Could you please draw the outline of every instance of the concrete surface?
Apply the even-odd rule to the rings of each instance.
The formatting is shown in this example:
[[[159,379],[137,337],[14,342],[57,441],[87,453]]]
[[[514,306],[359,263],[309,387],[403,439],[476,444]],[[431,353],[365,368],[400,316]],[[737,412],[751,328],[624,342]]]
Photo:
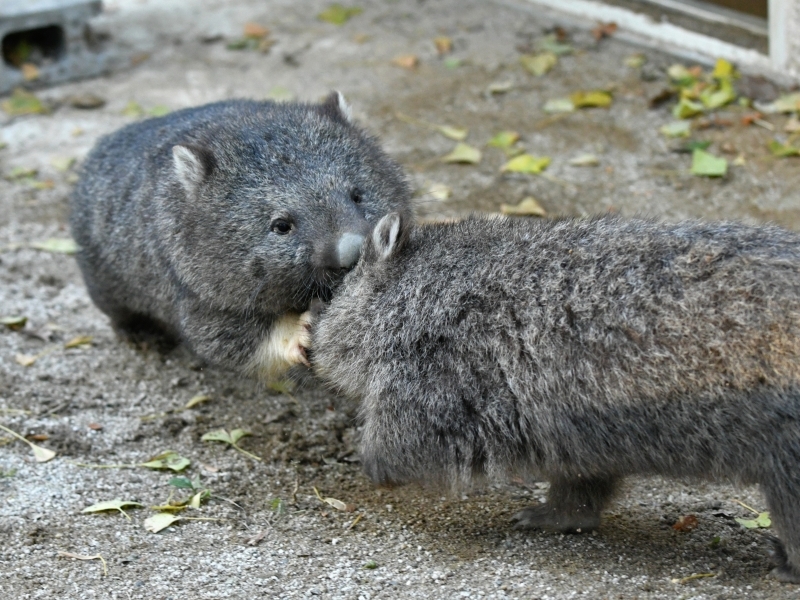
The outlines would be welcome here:
[[[664,87],[670,58],[648,50],[642,69],[625,67],[624,59],[640,50],[611,38],[599,42],[560,19],[579,52],[562,58],[550,74],[537,79],[519,67],[519,53],[557,23],[524,2],[358,0],[364,12],[340,27],[316,20],[326,1],[126,0],[107,3],[95,26],[110,37],[122,69],[113,75],[38,92],[53,108],[53,114],[0,118],[0,173],[9,177],[18,168],[39,170],[36,177],[0,179],[0,316],[28,316],[23,331],[0,330],[0,423],[23,434],[48,436],[40,444],[59,452],[55,460],[37,465],[27,447],[0,432],[0,598],[88,599],[247,598],[762,598],[800,598],[800,588],[769,580],[768,542],[761,531],[743,529],[733,519],[750,515],[736,500],[763,511],[763,499],[757,489],[655,479],[630,481],[595,535],[575,536],[513,532],[509,515],[544,496],[546,485],[517,481],[453,498],[412,487],[376,491],[359,472],[355,451],[354,407],[310,383],[288,396],[217,370],[201,368],[181,349],[165,357],[122,344],[89,300],[72,257],[29,248],[33,242],[66,236],[67,198],[76,168],[57,170],[53,159],[82,158],[98,137],[132,120],[121,112],[133,100],[146,111],[162,105],[173,109],[235,96],[263,98],[280,86],[302,99],[316,99],[335,87],[348,95],[357,116],[410,172],[421,218],[453,217],[535,196],[551,216],[613,211],[676,218],[691,216],[771,221],[800,230],[800,159],[775,159],[765,144],[784,127],[786,116],[768,117],[777,131],[741,124],[739,107],[719,111],[733,125],[697,131],[694,138],[713,141],[709,151],[732,160],[742,153],[746,162],[717,181],[689,175],[690,155],[675,152],[656,129],[672,119],[668,105],[650,111],[647,101]],[[142,524],[170,495],[172,474],[143,468],[90,468],[79,464],[138,464],[169,448],[193,460],[187,476],[198,476],[213,495],[202,507],[182,514],[219,520],[182,521],[155,535]],[[500,129],[516,129],[529,152],[554,158],[544,177],[500,174],[504,153],[484,145]],[[484,150],[480,165],[447,165],[438,160],[455,144],[435,131],[397,117],[398,113],[428,122],[470,128],[468,142]],[[579,89],[614,87],[614,105],[554,118],[541,110],[545,102]],[[269,27],[275,43],[268,53],[227,50],[249,20]],[[264,459],[262,463],[199,437],[220,427],[252,430],[240,445]],[[128,513],[81,514],[85,506],[117,498],[144,503]],[[460,67],[448,68],[431,41],[439,35],[451,36]],[[738,84],[752,97],[770,101],[780,90],[751,79]],[[91,93],[108,101],[95,111],[72,108],[71,99]],[[417,53],[421,65],[414,71],[392,65],[394,56]],[[599,156],[598,167],[570,167],[569,160],[588,151]],[[698,529],[681,533],[671,527],[683,515],[697,515]],[[314,488],[354,508],[343,512],[317,499]],[[91,346],[65,350],[62,344],[78,335],[92,335]],[[16,363],[15,356],[49,352],[27,368]],[[212,399],[188,411],[176,410],[200,393]],[[453,190],[446,201],[427,192],[436,183]],[[486,89],[494,82],[512,83],[510,92],[492,95]],[[105,558],[107,577],[99,560],[79,561],[58,552]]]

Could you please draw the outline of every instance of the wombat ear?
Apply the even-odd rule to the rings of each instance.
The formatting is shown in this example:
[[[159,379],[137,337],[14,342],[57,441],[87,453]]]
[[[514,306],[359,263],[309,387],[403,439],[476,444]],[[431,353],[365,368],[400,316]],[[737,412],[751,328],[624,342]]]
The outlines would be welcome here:
[[[375,227],[372,234],[372,244],[377,254],[378,260],[386,260],[403,248],[408,237],[408,228],[405,222],[405,218],[399,213],[394,212],[388,214],[381,219]]]
[[[212,153],[205,148],[194,145],[185,144],[183,145],[176,145],[172,148],[174,163],[174,172],[188,193],[193,193],[202,182],[209,176],[215,165],[215,161]]]
[[[342,93],[338,91],[333,91],[326,97],[321,106],[321,112],[330,118],[342,120],[349,123],[353,123],[352,109]]]

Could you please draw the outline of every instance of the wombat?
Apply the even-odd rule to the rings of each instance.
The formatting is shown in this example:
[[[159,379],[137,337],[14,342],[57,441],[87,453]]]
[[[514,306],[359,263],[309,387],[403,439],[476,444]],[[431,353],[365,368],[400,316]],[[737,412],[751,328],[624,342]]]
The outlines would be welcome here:
[[[476,218],[453,224],[412,227],[402,215],[388,215],[376,226],[355,269],[347,275],[328,306],[321,308],[312,328],[311,362],[319,376],[338,390],[361,401],[362,461],[367,474],[378,483],[416,482],[461,485],[475,478],[521,475],[547,479],[551,485],[547,502],[514,515],[519,527],[575,532],[593,530],[621,478],[631,475],[662,475],[760,484],[777,534],[774,577],[787,582],[800,582],[800,235],[772,226],[693,222],[669,224],[612,217],[542,221]]]
[[[123,336],[184,342],[203,360],[267,381],[293,365],[307,362],[304,348],[308,345],[307,312],[311,299],[329,297],[331,289],[356,261],[364,238],[380,218],[392,210],[410,215],[410,191],[400,167],[381,150],[376,141],[353,123],[350,107],[336,91],[320,104],[235,100],[215,103],[132,124],[102,139],[88,156],[70,204],[72,233],[79,246],[78,261],[92,299]]]

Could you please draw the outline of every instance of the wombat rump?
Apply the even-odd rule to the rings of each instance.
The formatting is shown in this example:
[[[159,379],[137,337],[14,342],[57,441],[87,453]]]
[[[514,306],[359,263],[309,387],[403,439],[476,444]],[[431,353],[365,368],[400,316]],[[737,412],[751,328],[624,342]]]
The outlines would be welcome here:
[[[332,93],[322,104],[226,101],[181,111],[128,126],[101,140],[89,155],[72,198],[71,229],[79,246],[78,261],[91,297],[122,336],[183,342],[205,360],[267,381],[306,359],[308,306],[313,298],[329,298],[331,288],[356,262],[362,243],[379,219],[390,211],[410,212],[410,192],[400,168],[381,151],[376,141],[354,125],[342,94]]]
[[[661,475],[760,484],[780,542],[775,540],[776,578],[800,583],[800,235],[776,227],[694,222],[668,224],[611,217],[545,221],[473,218],[460,223],[413,227],[401,215],[387,215],[368,238],[361,259],[312,326],[312,362],[318,375],[340,391],[362,401],[362,461],[367,474],[378,483],[421,482],[460,486],[475,478],[504,478],[514,474],[547,479],[551,485],[547,502],[516,514],[519,527],[584,532],[596,528],[619,479],[631,475]]]

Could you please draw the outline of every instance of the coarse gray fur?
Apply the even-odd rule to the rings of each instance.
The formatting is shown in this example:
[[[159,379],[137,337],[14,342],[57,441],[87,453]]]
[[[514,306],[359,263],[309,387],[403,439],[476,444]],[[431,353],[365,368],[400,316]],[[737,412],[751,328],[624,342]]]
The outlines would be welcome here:
[[[771,226],[693,222],[671,224],[607,217],[542,221],[472,218],[460,223],[413,227],[402,216],[388,215],[374,228],[360,261],[313,324],[311,361],[318,375],[340,391],[361,401],[362,461],[367,474],[378,483],[418,482],[460,486],[475,478],[503,478],[520,474],[550,481],[549,501],[516,514],[519,527],[569,531],[594,530],[620,478],[631,475],[660,475],[760,484],[777,533],[774,575],[782,581],[800,582],[800,235]]]
[[[410,212],[410,191],[401,169],[381,150],[376,141],[352,122],[349,108],[341,94],[334,92],[321,104],[231,100],[188,109],[130,125],[100,140],[83,164],[82,175],[72,197],[71,228],[79,247],[78,261],[93,302],[109,316],[118,333],[135,338],[151,333],[184,343],[209,362],[267,380],[304,359],[303,348],[307,343],[305,312],[313,298],[324,298],[356,260],[363,241],[377,221],[390,211]]]

